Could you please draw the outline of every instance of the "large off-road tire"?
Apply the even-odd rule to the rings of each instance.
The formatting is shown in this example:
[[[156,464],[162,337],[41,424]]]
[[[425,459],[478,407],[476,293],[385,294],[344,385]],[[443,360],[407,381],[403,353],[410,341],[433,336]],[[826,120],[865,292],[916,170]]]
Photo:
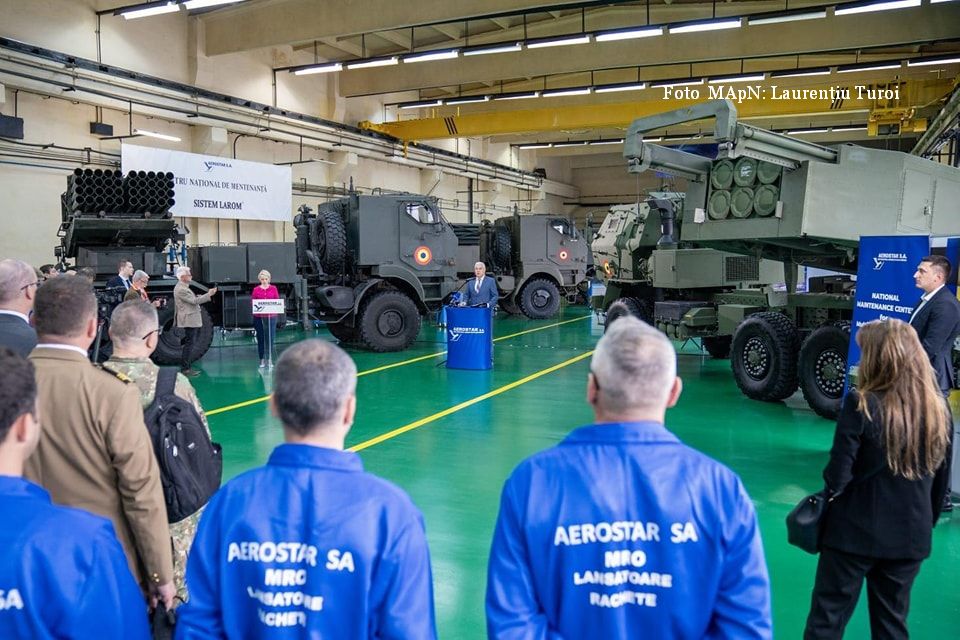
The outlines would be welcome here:
[[[350,326],[342,322],[340,323],[327,323],[325,326],[336,339],[342,343],[349,345],[353,345],[359,343],[358,329],[354,326]]]
[[[421,326],[421,316],[414,302],[405,294],[399,291],[386,290],[371,294],[362,305],[357,322],[360,341],[369,349],[380,352],[399,351],[408,348],[417,337]]]
[[[709,354],[712,358],[719,359],[724,359],[729,358],[730,354],[732,340],[732,336],[715,336],[711,337],[702,337],[702,343],[703,347]]]
[[[494,225],[491,252],[491,257],[494,264],[492,270],[506,271],[511,267],[512,239],[510,231],[507,227],[500,225]]]
[[[174,315],[173,300],[169,299],[167,307],[158,310],[160,331],[157,347],[152,356],[153,361],[160,365],[180,365],[182,351],[181,344],[182,332],[177,330],[174,326]],[[201,305],[200,310],[203,324],[196,337],[191,362],[199,361],[209,349],[212,341],[214,329],[212,320],[208,312]]]
[[[313,243],[314,250],[322,267],[327,274],[337,275],[344,274],[347,249],[347,242],[345,225],[343,219],[338,211],[325,210],[318,212]]]
[[[536,278],[527,282],[519,292],[518,301],[520,309],[530,319],[547,319],[556,315],[560,307],[560,291],[556,284],[548,279]]]
[[[733,338],[731,350],[731,365],[737,385],[748,398],[765,401],[781,401],[792,395],[798,387],[797,371],[798,335],[793,322],[786,316],[777,312],[761,312],[748,317],[738,327]]]
[[[627,315],[635,317],[649,324],[653,323],[653,303],[648,300],[635,297],[623,297],[616,300],[611,304],[606,313],[605,324],[605,331],[609,328],[614,321]]]
[[[799,353],[799,383],[804,397],[816,414],[828,419],[834,419],[839,415],[845,382],[850,334],[850,322],[842,321],[821,326],[810,334],[803,343]]]

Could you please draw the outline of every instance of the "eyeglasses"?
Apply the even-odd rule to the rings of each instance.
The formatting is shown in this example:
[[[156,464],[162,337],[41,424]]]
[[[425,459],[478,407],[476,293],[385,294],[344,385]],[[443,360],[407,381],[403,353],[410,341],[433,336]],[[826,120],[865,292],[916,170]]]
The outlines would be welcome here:
[[[19,290],[22,291],[26,289],[31,286],[34,286],[39,287],[43,282],[42,280],[38,280],[36,281],[30,282],[22,286],[21,286]]]
[[[147,340],[151,335],[155,333],[159,334],[159,329],[154,329],[142,337],[141,340]]]

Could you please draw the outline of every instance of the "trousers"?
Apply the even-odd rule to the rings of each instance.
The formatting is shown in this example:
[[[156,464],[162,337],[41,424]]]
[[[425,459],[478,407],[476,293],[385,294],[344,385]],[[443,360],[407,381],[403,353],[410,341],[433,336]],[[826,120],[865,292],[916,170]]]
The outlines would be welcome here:
[[[192,357],[196,338],[200,328],[181,328],[184,333],[181,344],[182,348],[181,355],[181,369],[188,369],[193,361]]]
[[[811,605],[803,640],[837,639],[841,638],[857,604],[864,579],[866,577],[871,636],[873,640],[908,639],[909,635],[906,621],[909,608],[911,589],[923,560],[873,558],[851,554],[825,547],[820,553]]]
[[[277,321],[276,316],[255,316],[253,320],[257,343],[258,351],[258,359],[263,360],[266,358],[265,354],[269,351],[272,359],[273,344],[275,346],[275,336]]]

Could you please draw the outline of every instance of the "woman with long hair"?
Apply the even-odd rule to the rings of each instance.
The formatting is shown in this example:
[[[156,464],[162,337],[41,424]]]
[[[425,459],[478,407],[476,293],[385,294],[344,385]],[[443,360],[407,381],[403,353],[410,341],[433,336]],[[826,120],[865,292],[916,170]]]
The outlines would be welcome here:
[[[844,400],[828,462],[823,474],[830,500],[822,525],[821,549],[804,639],[841,638],[858,600],[864,578],[866,582],[872,638],[909,638],[906,621],[912,585],[922,562],[930,554],[932,529],[938,518],[947,484],[947,457],[949,453],[949,411],[937,385],[933,371],[913,327],[897,319],[865,323],[855,336],[861,350],[857,389],[849,393]]]

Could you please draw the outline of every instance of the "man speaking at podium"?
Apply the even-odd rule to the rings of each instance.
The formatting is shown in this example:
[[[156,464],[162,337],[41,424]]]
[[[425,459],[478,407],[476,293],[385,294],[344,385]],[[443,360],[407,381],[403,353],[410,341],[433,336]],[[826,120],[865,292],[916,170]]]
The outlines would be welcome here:
[[[475,278],[468,281],[466,291],[466,297],[465,301],[467,306],[476,306],[483,305],[492,309],[497,303],[499,296],[498,290],[493,278],[485,276],[486,269],[484,262],[476,262],[474,268]]]

